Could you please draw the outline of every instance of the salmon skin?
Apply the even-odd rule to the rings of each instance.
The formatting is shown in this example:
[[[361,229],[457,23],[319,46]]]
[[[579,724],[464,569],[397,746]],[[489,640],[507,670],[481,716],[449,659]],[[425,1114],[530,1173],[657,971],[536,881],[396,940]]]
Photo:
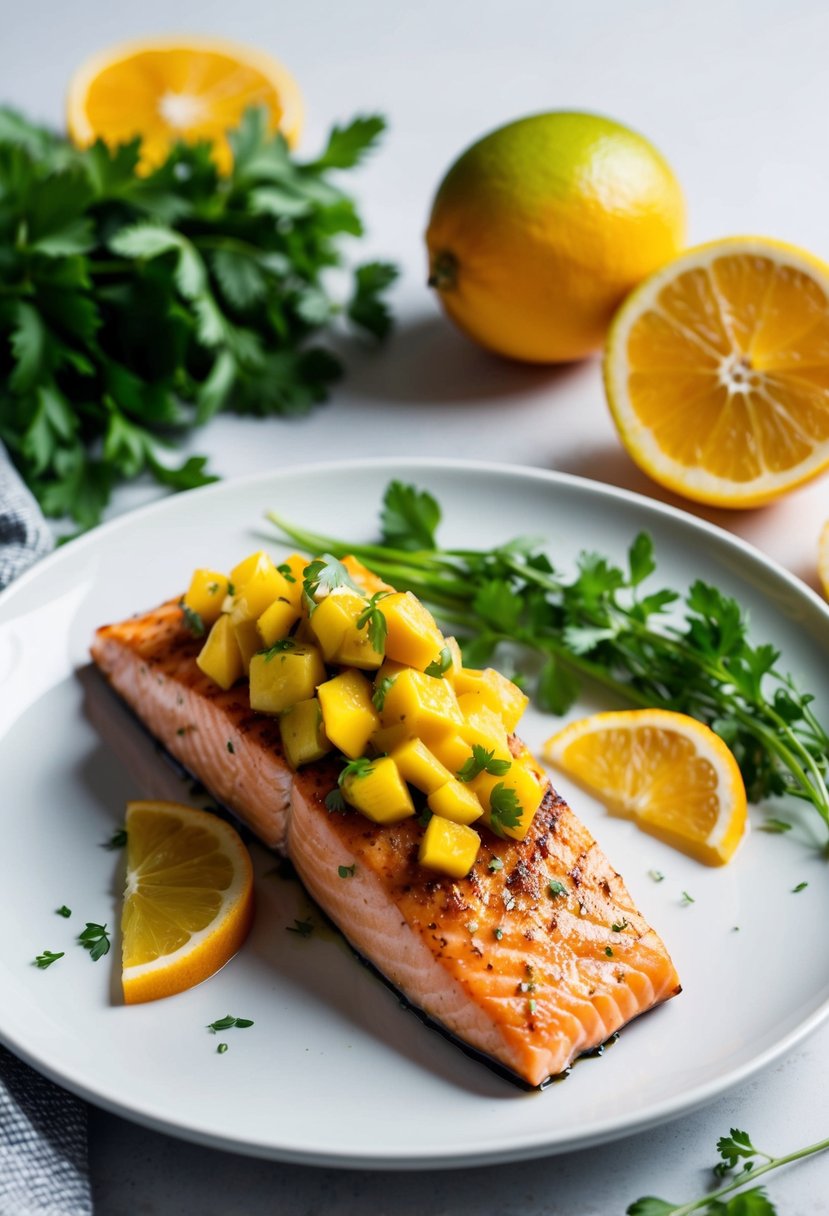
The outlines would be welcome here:
[[[188,632],[176,600],[153,611],[97,631],[90,653],[98,668],[158,741],[222,803],[242,819],[264,843],[288,856],[306,888],[351,944],[410,1004],[476,1054],[525,1085],[538,1087],[611,1037],[626,1022],[681,991],[677,973],[661,939],[639,913],[625,885],[585,826],[549,784],[525,840],[501,839],[486,831],[472,873],[460,880],[433,873],[417,863],[421,828],[415,819],[381,827],[355,812],[328,811],[324,798],[336,785],[339,763],[327,760],[292,773],[282,751],[277,719],[251,710],[243,682],[225,693],[198,669],[195,659],[203,643]],[[353,875],[343,881],[339,868],[354,866]]]

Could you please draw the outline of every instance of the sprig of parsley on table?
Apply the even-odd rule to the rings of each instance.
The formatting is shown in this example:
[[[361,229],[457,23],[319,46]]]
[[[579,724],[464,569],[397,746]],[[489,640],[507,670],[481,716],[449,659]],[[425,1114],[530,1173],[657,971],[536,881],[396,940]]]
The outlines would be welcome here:
[[[343,239],[361,237],[364,228],[354,201],[330,175],[354,168],[375,146],[386,124],[380,116],[365,116],[332,130],[322,154],[308,162],[295,159],[281,135],[270,132],[265,111],[249,109],[230,138],[235,160],[229,176],[219,176],[206,143],[174,146],[164,163],[150,173],[139,173],[140,139],[109,150],[101,141],[84,151],[10,110],[0,108],[0,436],[48,516],[70,516],[84,528],[97,522],[115,484],[147,472],[163,485],[182,490],[214,480],[202,455],[176,462],[171,450],[183,433],[225,409],[262,416],[303,414],[324,398],[343,369],[333,352],[318,343],[339,315],[363,332],[382,339],[392,323],[384,295],[398,273],[393,265],[372,261],[354,269],[350,297],[336,298],[329,289],[328,270],[344,265]]]
[[[688,714],[711,726],[728,744],[738,761],[751,802],[787,793],[811,803],[829,827],[829,734],[813,712],[813,697],[780,668],[777,648],[751,639],[747,615],[738,601],[698,579],[685,591],[650,586],[657,562],[651,537],[642,532],[631,543],[624,568],[600,553],[582,552],[571,576],[557,572],[536,539],[523,537],[490,549],[441,549],[434,538],[442,513],[430,492],[394,480],[387,486],[381,510],[381,543],[365,544],[318,535],[271,513],[269,519],[303,549],[341,557],[350,552],[398,590],[411,590],[431,606],[444,624],[460,635],[467,665],[484,666],[502,644],[518,644],[539,657],[534,693],[540,709],[563,715],[577,697],[582,677],[598,683],[635,706],[664,708]]]
[[[627,1207],[625,1216],[688,1216],[696,1211],[706,1216],[776,1216],[777,1211],[762,1188],[753,1186],[746,1190],[739,1189],[767,1172],[829,1148],[829,1138],[784,1156],[775,1157],[756,1148],[745,1131],[732,1128],[728,1136],[720,1138],[717,1144],[720,1160],[713,1168],[714,1177],[721,1179],[740,1166],[738,1174],[720,1188],[687,1203],[677,1204],[655,1197],[642,1197]],[[731,1199],[726,1197],[737,1191]]]

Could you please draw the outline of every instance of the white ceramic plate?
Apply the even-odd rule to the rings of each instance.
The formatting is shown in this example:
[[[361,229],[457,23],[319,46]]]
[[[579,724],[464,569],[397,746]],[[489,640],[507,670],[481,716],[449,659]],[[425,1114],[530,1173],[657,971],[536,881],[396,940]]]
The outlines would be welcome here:
[[[371,539],[383,489],[392,475],[432,489],[444,507],[443,541],[488,547],[518,534],[542,534],[556,566],[569,568],[581,548],[598,549],[621,561],[631,538],[644,527],[655,536],[661,583],[682,588],[699,575],[738,597],[751,613],[754,635],[780,647],[784,665],[817,694],[818,716],[829,717],[829,612],[816,596],[759,554],[723,532],[649,500],[571,477],[495,466],[404,460],[307,467],[223,484],[170,499],[109,524],[52,556],[0,597],[0,772],[2,776],[0,887],[4,931],[0,937],[0,1040],[48,1076],[101,1105],[154,1127],[223,1148],[326,1165],[431,1167],[515,1159],[570,1149],[630,1133],[702,1104],[788,1049],[823,1019],[829,1006],[829,885],[815,845],[821,826],[811,808],[785,810],[798,824],[785,838],[755,831],[726,870],[707,869],[614,818],[563,780],[556,782],[598,838],[675,957],[684,994],[629,1026],[605,1056],[580,1062],[567,1080],[540,1093],[522,1093],[421,1025],[329,930],[303,940],[285,929],[308,908],[298,885],[270,873],[274,858],[256,847],[258,915],[247,946],[222,972],[194,990],[158,1003],[126,1009],[118,1000],[118,946],[98,964],[72,942],[86,920],[118,924],[121,857],[98,847],[122,821],[125,800],[141,795],[187,798],[188,789],[86,664],[93,628],[150,606],[180,591],[194,566],[228,567],[270,535],[262,516],[269,506],[316,530]],[[219,1056],[206,1024],[228,1013],[255,1019],[254,1028],[225,1032],[229,1051]],[[536,748],[559,722],[530,713],[521,731]],[[43,948],[67,953],[46,972],[30,965]],[[610,705],[586,696],[571,716]],[[54,915],[61,903],[73,909],[70,921]],[[658,885],[647,874],[654,868],[666,874]]]

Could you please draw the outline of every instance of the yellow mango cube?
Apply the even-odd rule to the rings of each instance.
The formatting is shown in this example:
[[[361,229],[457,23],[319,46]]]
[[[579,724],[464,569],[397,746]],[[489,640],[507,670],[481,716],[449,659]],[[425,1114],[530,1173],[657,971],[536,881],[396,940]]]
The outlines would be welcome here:
[[[369,596],[381,591],[394,591],[393,587],[371,571],[353,555],[348,555],[342,558],[342,563],[350,576]]]
[[[531,769],[519,759],[513,761],[507,773],[500,776],[484,772],[478,775],[469,785],[480,801],[484,812],[484,821],[498,834],[521,840],[526,836],[544,795],[545,785]],[[492,813],[492,796],[499,786],[515,794],[519,810],[519,818],[515,825],[508,826]]]
[[[404,722],[413,735],[423,739],[428,743],[441,735],[459,732],[465,722],[451,685],[444,679],[428,676],[409,667],[397,676],[386,694],[381,719],[385,727]]]
[[[387,678],[393,678],[406,669],[406,665],[387,658],[385,658],[374,678],[375,689],[381,681]]]
[[[372,761],[363,772],[347,773],[342,781],[341,789],[345,800],[373,822],[380,824],[391,824],[413,816],[415,811],[411,796],[394,762],[387,756]]]
[[[371,685],[366,677],[356,670],[348,670],[335,677],[320,684],[317,691],[322,709],[325,732],[331,742],[347,756],[354,759],[363,755],[369,740],[380,725],[380,719],[371,699]]]
[[[382,609],[386,621],[387,633],[385,652],[388,657],[422,671],[438,656],[445,643],[443,636],[428,609],[410,592],[390,594],[381,601]]]
[[[364,669],[378,669],[383,661],[383,654],[372,646],[367,626],[359,628],[357,623],[369,601],[357,593],[347,589],[337,589],[322,599],[313,610],[309,619],[309,627],[320,647],[327,662],[336,663]]]
[[[326,672],[322,657],[316,648],[296,643],[287,638],[284,644],[278,643],[270,651],[254,654],[250,664],[250,704],[253,709],[269,713],[280,713],[298,701],[313,697],[318,684],[325,680]],[[282,644],[286,648],[278,649]]]
[[[455,733],[433,739],[430,745],[430,749],[441,762],[455,777],[472,755],[471,746],[459,734]]]
[[[469,787],[455,778],[451,778],[448,782],[428,794],[427,804],[434,814],[458,824],[470,824],[483,815],[483,809],[479,800]]]
[[[492,668],[482,670],[462,668],[455,678],[454,685],[459,697],[468,694],[476,694],[485,705],[499,715],[507,732],[513,733],[530,699],[514,683]]]
[[[389,754],[396,748],[412,737],[404,723],[389,727],[381,727],[373,733],[369,741],[372,748],[378,754]]]
[[[299,617],[300,611],[298,607],[286,598],[279,597],[256,619],[256,626],[263,645],[268,648],[287,636],[292,627]]]
[[[309,563],[309,559],[302,555],[294,553],[278,564],[277,569],[284,577],[289,588],[283,593],[285,598],[296,607],[297,611],[301,611],[303,586],[303,578],[304,570]]]
[[[285,578],[271,563],[269,567],[263,567],[257,570],[237,593],[231,613],[231,617],[235,624],[243,620],[257,620],[277,598],[287,598],[286,592],[290,592],[290,587]]]
[[[421,841],[419,852],[419,861],[421,865],[457,878],[465,877],[470,871],[477,857],[480,846],[480,838],[475,830],[465,825],[454,822],[434,814],[427,826]]]
[[[464,722],[458,732],[469,745],[477,744],[493,752],[497,758],[511,759],[507,734],[500,716],[486,705],[477,693],[466,693],[458,697],[458,704],[464,716]]]
[[[243,667],[245,674],[249,674],[251,660],[256,653],[262,649],[262,643],[255,620],[243,620],[234,624],[232,615],[231,622],[242,659]]]
[[[331,750],[331,744],[324,731],[321,707],[317,698],[313,697],[294,703],[281,714],[279,723],[283,747],[287,759],[293,769],[320,759]]]
[[[457,677],[463,667],[463,663],[461,649],[455,637],[449,635],[445,640],[445,645],[449,650],[451,658],[451,666],[444,676],[449,679],[457,693]]]
[[[262,549],[251,554],[236,565],[231,571],[230,580],[234,588],[234,592],[238,594],[254,574],[261,570],[266,570],[273,567],[273,562],[268,553]]]
[[[215,622],[196,660],[199,667],[204,673],[224,690],[228,690],[244,673],[242,658],[229,617],[222,615]]]
[[[188,590],[183,597],[184,603],[192,612],[197,613],[208,628],[216,621],[222,610],[222,605],[228,590],[228,576],[204,568],[194,570]]]
[[[451,780],[453,776],[427,747],[421,739],[413,738],[396,747],[390,754],[405,781],[428,795]]]

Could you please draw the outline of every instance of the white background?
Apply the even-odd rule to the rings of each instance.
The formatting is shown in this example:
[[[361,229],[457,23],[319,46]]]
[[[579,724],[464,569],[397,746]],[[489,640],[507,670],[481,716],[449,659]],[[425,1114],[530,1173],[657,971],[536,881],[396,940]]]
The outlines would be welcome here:
[[[435,454],[506,460],[575,472],[677,502],[639,474],[619,445],[607,414],[596,362],[550,371],[501,363],[474,349],[442,320],[426,288],[422,237],[432,192],[451,161],[474,138],[506,120],[543,109],[580,108],[604,112],[645,132],[670,159],[687,192],[691,242],[744,233],[776,236],[829,258],[829,7],[820,1],[510,0],[327,1],[319,0],[146,0],[128,5],[110,0],[0,0],[0,98],[52,122],[60,122],[67,80],[85,54],[123,38],[168,31],[223,35],[259,45],[281,57],[298,79],[308,107],[303,149],[312,155],[332,121],[381,110],[391,127],[381,151],[352,181],[363,203],[369,234],[358,256],[391,257],[404,269],[395,297],[399,331],[381,353],[359,349],[331,403],[305,419],[266,422],[221,418],[193,442],[223,476],[329,456]],[[709,1108],[647,1135],[573,1155],[524,1165],[429,1176],[347,1173],[261,1163],[185,1145],[93,1111],[91,1147],[97,1213],[205,1214],[325,1213],[336,1216],[466,1213],[613,1215],[642,1193],[687,1200],[705,1187],[716,1139],[736,1123],[771,1150],[783,1152],[829,1135],[829,1100],[825,1084],[829,1029],[822,1030],[792,1056]],[[741,514],[698,510],[769,552],[814,587],[816,538],[829,510],[829,484],[825,478],[771,507]],[[772,1178],[769,1187],[782,1215],[812,1216],[829,1211],[828,1156]],[[124,510],[156,492],[137,485],[119,494],[112,510]]]

